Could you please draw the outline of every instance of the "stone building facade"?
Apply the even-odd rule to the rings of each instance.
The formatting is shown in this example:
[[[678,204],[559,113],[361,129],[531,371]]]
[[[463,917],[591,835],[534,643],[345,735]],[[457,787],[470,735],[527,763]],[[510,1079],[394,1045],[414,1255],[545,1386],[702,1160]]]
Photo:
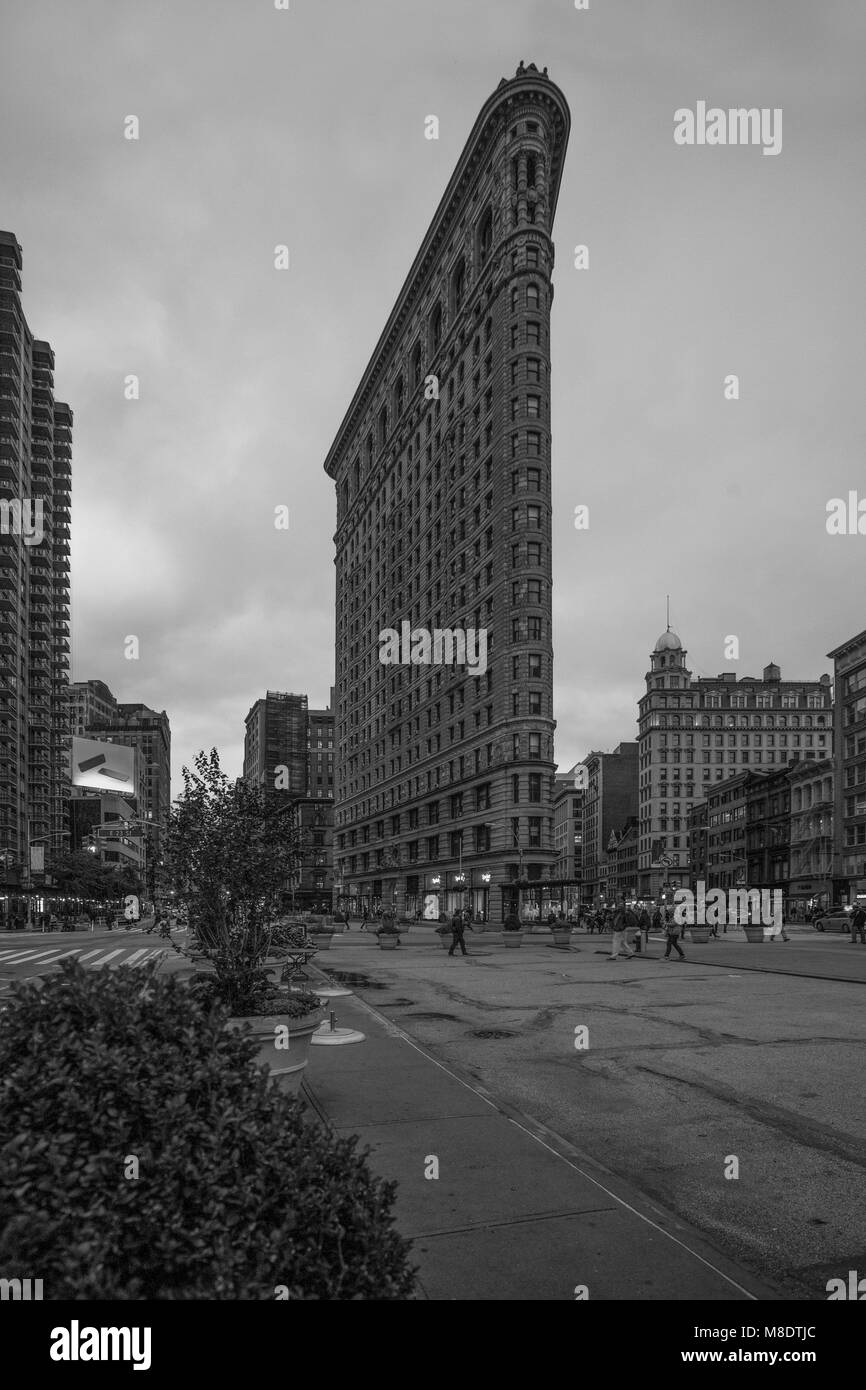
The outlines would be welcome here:
[[[795,759],[820,762],[832,751],[833,699],[829,673],[814,680],[783,680],[778,665],[767,664],[760,679],[727,671],[715,677],[693,678],[680,637],[669,629],[660,636],[651,655],[651,669],[646,675],[646,692],[639,702],[640,788],[640,894],[658,900],[690,882],[688,834],[690,810],[696,803],[709,797],[716,785],[736,775],[757,769],[773,770]]]
[[[523,65],[488,98],[477,120],[324,464],[336,487],[336,868],[346,899],[357,905],[394,904],[400,911],[434,913],[469,904],[476,918],[498,921],[522,881],[540,880],[553,865],[552,803],[554,771],[552,699],[550,329],[554,251],[551,235],[570,122],[566,99],[544,72]],[[485,661],[440,660],[424,650],[423,633],[485,634]],[[407,633],[399,662],[382,662],[382,633]]]

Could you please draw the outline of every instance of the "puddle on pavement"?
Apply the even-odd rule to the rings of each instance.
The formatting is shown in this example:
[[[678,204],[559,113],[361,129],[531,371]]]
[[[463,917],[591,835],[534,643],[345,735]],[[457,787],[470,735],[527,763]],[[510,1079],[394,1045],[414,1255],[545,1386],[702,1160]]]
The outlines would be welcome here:
[[[376,981],[363,974],[332,969],[327,972],[329,976],[339,983],[351,988],[364,988],[372,990],[388,990],[389,985]]]
[[[431,1012],[415,1012],[410,1017],[410,1021],[416,1019],[431,1020],[454,1021],[459,1021],[458,1017],[449,1013]]]
[[[468,1036],[484,1039],[499,1039],[510,1038],[518,1035],[513,1032],[505,1030],[489,1029],[491,1030],[479,1030],[470,1032]]]

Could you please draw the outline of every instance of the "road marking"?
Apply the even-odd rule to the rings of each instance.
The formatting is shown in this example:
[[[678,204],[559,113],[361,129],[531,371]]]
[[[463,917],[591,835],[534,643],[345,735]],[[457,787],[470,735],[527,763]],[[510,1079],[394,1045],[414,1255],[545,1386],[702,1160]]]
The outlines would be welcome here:
[[[147,948],[140,948],[132,953],[124,963],[127,965],[133,965],[138,957],[145,956],[147,952]]]
[[[27,962],[31,962],[43,960],[47,956],[53,956],[56,952],[56,947],[46,951],[33,953],[32,949],[6,958],[2,964],[9,964]]]
[[[99,955],[104,948],[97,948],[86,953],[80,957],[80,961],[82,962],[94,956]]]
[[[94,968],[103,966],[110,960],[123,953],[122,948],[119,948],[104,955],[101,959],[91,962],[91,965],[87,968]]]

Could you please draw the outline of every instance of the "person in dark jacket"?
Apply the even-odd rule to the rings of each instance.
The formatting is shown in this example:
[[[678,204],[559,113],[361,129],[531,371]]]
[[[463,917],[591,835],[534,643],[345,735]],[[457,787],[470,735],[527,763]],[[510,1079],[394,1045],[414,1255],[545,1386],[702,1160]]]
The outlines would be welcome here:
[[[866,944],[866,913],[859,902],[855,907],[850,919],[851,923],[851,943],[856,945],[858,933],[861,944]]]
[[[672,948],[676,949],[679,960],[684,960],[685,956],[679,943],[681,928],[680,924],[676,922],[672,909],[668,908],[665,915],[664,929],[667,943],[664,957],[665,961],[670,958]]]
[[[466,925],[463,914],[459,909],[455,909],[451,922],[452,936],[452,942],[448,952],[448,956],[453,956],[456,948],[459,944],[463,957],[468,954],[465,943],[464,936],[464,930]]]

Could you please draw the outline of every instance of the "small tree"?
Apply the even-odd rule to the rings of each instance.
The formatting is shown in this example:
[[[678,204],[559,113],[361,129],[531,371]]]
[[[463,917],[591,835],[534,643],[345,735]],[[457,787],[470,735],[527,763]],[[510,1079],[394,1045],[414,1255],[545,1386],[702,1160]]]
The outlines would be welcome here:
[[[275,805],[262,789],[228,777],[220,768],[218,751],[214,748],[209,755],[201,752],[195,757],[195,770],[183,769],[184,790],[172,808],[168,838],[169,868],[177,899],[187,910],[190,929],[200,954],[213,963],[219,996],[234,1014],[261,1012],[265,995],[274,990],[262,963],[268,956],[284,953],[278,922],[284,888],[299,861],[299,832],[291,815],[291,803]]]

